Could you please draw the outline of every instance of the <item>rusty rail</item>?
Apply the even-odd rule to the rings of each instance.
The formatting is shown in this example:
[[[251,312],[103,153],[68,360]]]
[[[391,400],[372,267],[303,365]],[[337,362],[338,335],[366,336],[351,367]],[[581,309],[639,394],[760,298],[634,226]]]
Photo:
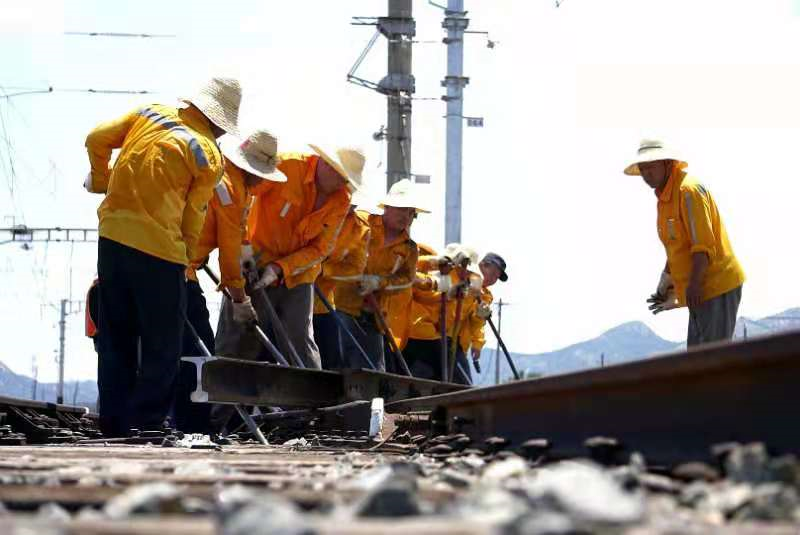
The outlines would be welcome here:
[[[666,463],[709,457],[709,445],[732,441],[763,441],[775,452],[800,454],[800,426],[796,425],[800,412],[800,333],[790,333],[730,344],[711,345],[681,353],[581,372],[522,381],[443,395],[394,402],[387,405],[388,412],[430,410],[442,431],[467,433],[476,438],[500,435],[518,445],[531,438],[546,438],[553,444],[554,452],[568,456],[584,454],[584,440],[599,435],[613,437],[629,449],[646,452],[649,459]]]

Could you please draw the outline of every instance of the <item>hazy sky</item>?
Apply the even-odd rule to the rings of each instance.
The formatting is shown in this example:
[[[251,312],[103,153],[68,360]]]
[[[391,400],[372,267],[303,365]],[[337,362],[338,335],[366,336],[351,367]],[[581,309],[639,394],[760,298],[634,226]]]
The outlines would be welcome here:
[[[795,157],[800,138],[797,96],[800,92],[800,3],[796,0],[567,0],[557,10],[552,0],[466,0],[471,30],[488,30],[498,45],[491,51],[480,34],[467,37],[465,115],[486,117],[484,129],[465,128],[463,242],[506,256],[511,281],[496,287],[495,295],[513,303],[504,313],[503,329],[508,347],[519,352],[542,352],[587,339],[625,321],[642,320],[667,339],[684,339],[687,313],[678,310],[652,318],[644,302],[657,282],[665,257],[655,231],[655,196],[640,180],[622,175],[642,136],[661,136],[676,147],[715,196],[747,277],[740,314],[758,318],[799,304],[796,200],[800,194]],[[123,96],[62,92],[0,100],[0,215],[31,226],[95,226],[99,199],[80,188],[88,166],[83,140],[93,125],[151,101],[171,102],[211,73],[239,75],[246,89],[241,117],[245,129],[264,126],[277,134],[283,149],[302,149],[308,141],[360,144],[367,151],[373,191],[382,189],[385,146],[370,137],[385,121],[385,98],[345,82],[345,75],[372,34],[372,28],[349,26],[351,15],[383,16],[386,1],[146,1],[130,2],[4,0],[0,9],[0,96],[30,88],[151,90],[157,95]],[[96,245],[52,244],[23,250],[17,245],[0,245],[0,340],[0,360],[16,371],[30,374],[32,355],[37,357],[42,380],[54,380],[58,333],[56,303],[64,297],[80,300],[95,271]],[[441,247],[443,238],[445,109],[441,100],[418,100],[413,111],[412,169],[432,176],[429,197],[436,212],[415,222],[412,234],[419,241]],[[418,98],[439,98],[445,69],[440,10],[421,0],[414,1],[419,42],[413,53]],[[67,319],[67,377],[94,377],[97,359],[83,332],[82,314]],[[377,81],[386,73],[385,43],[381,39],[361,67],[360,76]],[[177,35],[160,39],[64,36],[65,31],[127,32]]]

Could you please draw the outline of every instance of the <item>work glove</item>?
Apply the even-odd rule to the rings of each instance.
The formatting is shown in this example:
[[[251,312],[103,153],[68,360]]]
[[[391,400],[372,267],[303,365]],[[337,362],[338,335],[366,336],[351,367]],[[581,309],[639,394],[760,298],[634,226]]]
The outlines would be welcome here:
[[[251,323],[257,320],[257,313],[252,305],[250,297],[246,296],[244,300],[240,302],[232,302],[233,308],[233,318],[236,323],[245,324]]]
[[[92,186],[92,175],[91,170],[87,175],[83,184],[83,186],[88,192],[93,193]]]
[[[483,278],[480,274],[470,273],[469,278],[469,293],[478,298],[481,294],[483,283]]]
[[[446,274],[439,272],[434,279],[436,287],[435,290],[441,292],[448,292],[452,287],[452,280],[449,274]]]
[[[663,299],[667,296],[670,289],[674,288],[673,280],[670,273],[663,271],[660,276],[656,291],[654,295],[661,296]]]
[[[447,292],[448,299],[456,299],[459,295],[463,295],[462,291],[468,287],[468,281],[461,281],[451,286],[451,287]]]
[[[477,317],[483,320],[487,320],[491,317],[492,313],[491,306],[485,303],[481,303],[477,306],[476,313]]]
[[[240,265],[243,273],[246,274],[256,269],[256,262],[254,252],[252,245],[248,243],[241,246],[240,257]]]
[[[656,315],[664,311],[671,310],[679,307],[679,305],[673,289],[669,289],[664,297],[654,293],[646,302],[650,303],[649,310],[655,315]]]
[[[254,285],[253,283],[253,288],[256,289],[266,288],[267,287],[273,285],[278,281],[280,277],[280,273],[275,265],[271,263],[266,266],[266,267],[260,277]]]
[[[381,277],[377,275],[362,275],[361,279],[359,283],[359,295],[364,296],[372,293],[379,289],[381,285]]]

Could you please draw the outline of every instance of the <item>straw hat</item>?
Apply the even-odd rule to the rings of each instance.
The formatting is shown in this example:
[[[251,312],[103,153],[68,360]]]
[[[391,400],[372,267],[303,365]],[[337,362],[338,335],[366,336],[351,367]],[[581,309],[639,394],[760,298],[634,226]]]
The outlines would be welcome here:
[[[637,176],[641,174],[638,167],[639,163],[649,162],[663,160],[680,160],[671,151],[665,148],[664,143],[659,140],[651,139],[643,139],[637,152],[636,160],[625,168],[624,172],[626,175]]]
[[[266,180],[277,182],[286,182],[287,178],[285,174],[275,168],[281,162],[277,155],[277,139],[271,134],[265,130],[256,130],[248,136],[244,143],[228,136],[224,138],[220,145],[225,158],[241,169]]]
[[[359,148],[345,147],[341,147],[333,149],[327,147],[324,149],[317,145],[308,144],[314,151],[343,177],[348,181],[348,186],[351,191],[355,191],[361,186],[362,180],[362,174],[365,164],[366,159],[364,153]]]
[[[221,78],[213,77],[191,97],[182,97],[180,100],[194,105],[214,124],[229,134],[238,135],[238,116],[242,93],[238,80],[231,78]]]
[[[415,190],[414,183],[408,179],[403,179],[393,184],[381,203],[377,204],[379,208],[391,207],[402,208],[414,208],[417,213],[430,213],[430,210],[421,207],[422,203],[418,198],[418,194]]]
[[[470,247],[457,243],[450,243],[445,246],[444,255],[452,259],[459,257],[469,260],[469,264],[474,265],[478,263],[478,253]]]

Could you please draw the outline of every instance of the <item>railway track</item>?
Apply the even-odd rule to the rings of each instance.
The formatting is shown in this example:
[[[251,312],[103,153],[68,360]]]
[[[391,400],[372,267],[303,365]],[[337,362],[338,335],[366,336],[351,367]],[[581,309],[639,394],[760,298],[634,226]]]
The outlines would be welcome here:
[[[0,468],[0,503],[7,512],[0,532],[105,533],[365,533],[541,533],[700,534],[711,533],[795,535],[800,531],[800,479],[798,415],[800,394],[794,386],[800,374],[800,334],[787,334],[572,374],[473,389],[371,372],[301,373],[232,359],[205,361],[199,371],[203,388],[211,400],[262,405],[285,404],[287,410],[263,414],[256,419],[271,445],[258,445],[244,429],[217,445],[199,437],[151,433],[119,441],[99,438],[93,416],[82,408],[0,398]],[[368,437],[369,399],[379,394],[389,400],[382,439]],[[284,388],[264,388],[259,381],[277,373],[285,382]],[[546,531],[556,525],[568,531]],[[319,379],[325,388],[312,388]]]

